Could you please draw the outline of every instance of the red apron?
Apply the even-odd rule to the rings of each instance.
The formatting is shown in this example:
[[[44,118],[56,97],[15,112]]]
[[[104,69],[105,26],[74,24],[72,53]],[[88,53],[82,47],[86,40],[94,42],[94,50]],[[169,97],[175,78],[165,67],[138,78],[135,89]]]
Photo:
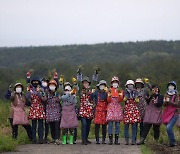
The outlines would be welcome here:
[[[141,121],[140,114],[138,109],[134,100],[130,99],[128,100],[127,100],[124,110],[124,122],[125,124],[129,124],[140,123]]]
[[[33,120],[36,119],[45,119],[45,117],[46,119],[45,114],[42,102],[40,98],[38,98],[40,97],[34,94],[32,94],[31,98],[32,96],[32,102],[29,113],[29,117],[28,118]]]
[[[106,101],[102,101],[100,100],[100,96],[98,93],[98,102],[96,106],[96,109],[94,122],[95,124],[99,124],[102,125],[107,124],[106,120],[107,112],[107,102]]]

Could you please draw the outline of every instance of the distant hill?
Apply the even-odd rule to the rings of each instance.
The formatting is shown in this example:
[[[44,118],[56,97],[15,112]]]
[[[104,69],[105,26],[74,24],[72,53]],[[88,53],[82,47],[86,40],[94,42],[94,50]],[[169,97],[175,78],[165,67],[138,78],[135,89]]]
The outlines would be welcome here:
[[[31,47],[4,48],[0,48],[0,67],[12,67],[26,65],[28,64],[31,65],[35,63],[45,63],[50,64],[60,62],[64,63],[77,65],[82,64],[89,64],[98,63],[111,62],[122,63],[126,61],[126,60],[135,61],[150,59],[158,56],[159,57],[175,56],[180,55],[180,41],[147,41],[145,42],[138,42],[116,43],[109,43],[89,45],[79,45],[57,46]]]

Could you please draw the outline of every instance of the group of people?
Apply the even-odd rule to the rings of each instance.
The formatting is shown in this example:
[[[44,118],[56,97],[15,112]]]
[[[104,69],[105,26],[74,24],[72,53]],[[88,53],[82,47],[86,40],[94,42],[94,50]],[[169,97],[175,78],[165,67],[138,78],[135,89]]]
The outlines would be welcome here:
[[[100,127],[102,127],[102,144],[106,144],[106,135],[108,132],[109,140],[109,145],[119,145],[120,123],[124,123],[124,136],[126,145],[144,144],[149,131],[152,125],[154,132],[154,139],[158,141],[160,134],[160,126],[163,122],[166,126],[170,146],[172,147],[176,145],[175,137],[173,132],[173,128],[177,121],[179,116],[180,102],[176,82],[172,81],[167,84],[167,92],[164,97],[160,93],[160,87],[156,84],[151,86],[147,78],[143,79],[139,78],[134,81],[132,80],[127,80],[124,91],[121,87],[121,82],[117,76],[112,77],[109,89],[105,80],[98,80],[98,71],[96,70],[93,76],[93,87],[88,76],[83,76],[79,69],[77,72],[77,78],[73,78],[73,83],[68,82],[64,82],[64,78],[61,76],[59,80],[57,72],[55,72],[51,81],[43,77],[40,81],[39,78],[31,78],[31,73],[27,72],[27,81],[28,85],[26,95],[24,92],[24,86],[20,83],[16,83],[13,88],[8,90],[5,97],[11,101],[11,111],[10,122],[12,129],[12,136],[16,139],[18,135],[18,125],[22,125],[26,129],[29,139],[34,143],[38,142],[41,144],[46,143],[50,126],[50,130],[52,139],[51,143],[60,144],[60,135],[62,140],[61,144],[76,144],[77,134],[78,120],[81,120],[81,131],[82,145],[86,145],[92,143],[88,140],[92,119],[95,125],[95,134],[96,144],[100,144],[100,136],[99,138]],[[25,105],[30,106],[29,116],[26,116]],[[139,126],[140,132],[140,141],[137,143],[137,132]],[[131,144],[130,142],[129,127],[132,126]],[[37,131],[38,133],[39,140],[37,140],[36,133]],[[31,126],[29,120],[33,121]],[[165,107],[163,111],[163,106]]]

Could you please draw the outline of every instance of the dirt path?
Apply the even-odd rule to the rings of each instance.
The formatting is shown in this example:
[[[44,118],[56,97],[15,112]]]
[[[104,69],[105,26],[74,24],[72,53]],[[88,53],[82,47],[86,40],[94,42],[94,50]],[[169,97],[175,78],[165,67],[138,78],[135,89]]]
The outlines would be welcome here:
[[[118,145],[107,145],[109,144],[104,145],[100,144],[101,145],[96,145],[94,140],[90,140],[94,143],[87,145],[82,145],[81,146],[80,141],[75,145],[59,145],[45,144],[39,145],[41,144],[31,144],[19,146],[17,149],[17,152],[9,152],[4,154],[10,154],[14,153],[19,154],[141,154],[140,147],[136,145],[132,146],[133,145],[125,145],[124,140],[125,139],[121,139],[120,142],[122,144]]]

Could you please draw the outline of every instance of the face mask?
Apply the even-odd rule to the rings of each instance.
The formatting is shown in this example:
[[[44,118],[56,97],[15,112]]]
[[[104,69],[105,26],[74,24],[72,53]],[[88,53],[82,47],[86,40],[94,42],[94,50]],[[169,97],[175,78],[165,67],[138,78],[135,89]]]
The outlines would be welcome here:
[[[22,88],[16,88],[16,93],[21,93],[22,92]]]
[[[65,93],[66,94],[70,94],[70,91],[66,90]]]
[[[99,88],[100,90],[104,90],[105,86],[104,85],[100,85]]]
[[[133,90],[134,88],[134,86],[132,85],[127,85],[127,87],[129,90]]]
[[[118,83],[114,83],[112,84],[113,88],[118,88],[119,84],[118,86]]]
[[[65,92],[66,90],[71,91],[72,90],[71,86],[67,85],[65,88]]]
[[[142,84],[141,83],[137,83],[136,86],[136,88],[142,88]]]
[[[175,89],[175,87],[171,85],[168,87],[168,91],[169,89],[171,91]]]
[[[36,83],[31,84],[34,86],[32,87],[38,88],[36,87],[40,84]]]
[[[47,82],[42,82],[42,85],[43,87],[47,87]]]
[[[49,88],[51,91],[55,91],[56,87],[54,86],[49,86]]]

